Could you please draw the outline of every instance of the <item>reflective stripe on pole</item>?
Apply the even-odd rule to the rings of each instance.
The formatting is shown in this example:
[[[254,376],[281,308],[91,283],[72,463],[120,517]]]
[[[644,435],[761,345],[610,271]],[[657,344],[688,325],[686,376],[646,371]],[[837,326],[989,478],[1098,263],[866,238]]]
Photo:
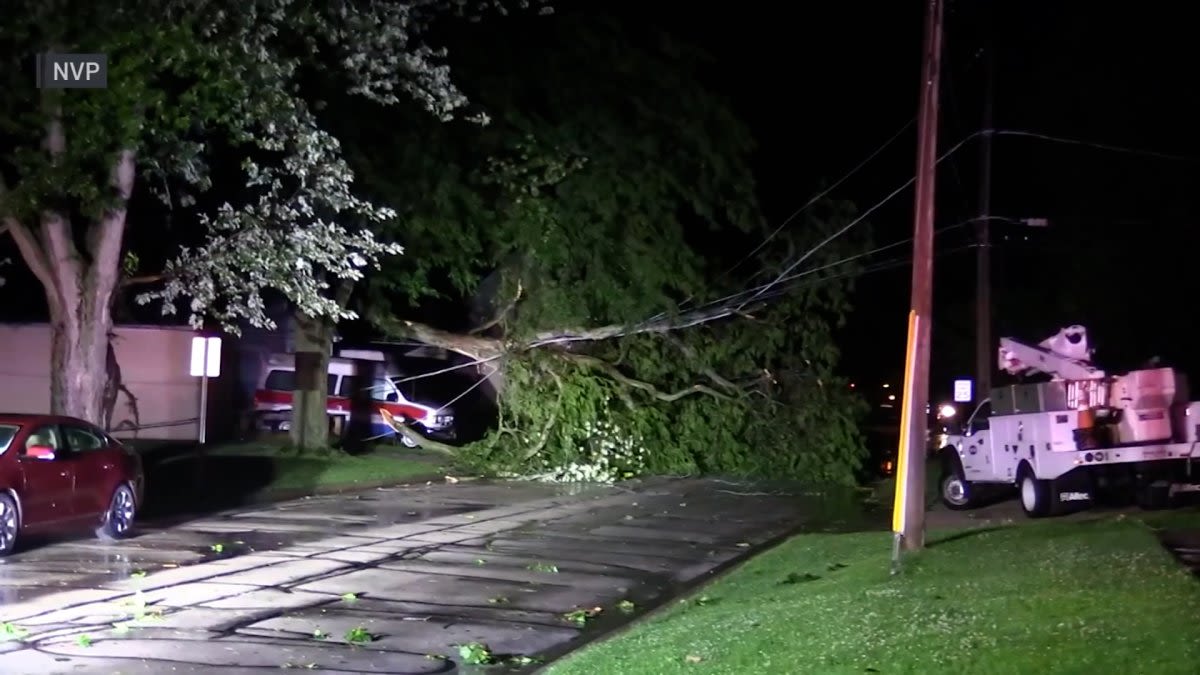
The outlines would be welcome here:
[[[910,310],[902,398],[901,421],[895,484],[896,483],[892,530],[898,535],[902,535],[904,531],[907,506],[907,468],[911,451],[911,428],[909,412],[913,395],[915,356],[915,346],[917,342],[918,316],[915,310]],[[919,494],[916,498],[923,498]]]

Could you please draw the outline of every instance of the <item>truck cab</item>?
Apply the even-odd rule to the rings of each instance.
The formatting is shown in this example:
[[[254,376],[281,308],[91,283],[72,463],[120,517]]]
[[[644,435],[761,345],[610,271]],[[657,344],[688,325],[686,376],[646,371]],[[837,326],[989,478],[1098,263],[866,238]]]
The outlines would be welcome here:
[[[940,458],[943,464],[939,486],[941,498],[948,507],[956,510],[970,507],[973,495],[969,494],[971,481],[976,481],[989,475],[992,459],[990,422],[991,412],[991,402],[990,398],[979,403],[967,419],[959,433],[948,436]],[[955,461],[962,471],[955,469]]]

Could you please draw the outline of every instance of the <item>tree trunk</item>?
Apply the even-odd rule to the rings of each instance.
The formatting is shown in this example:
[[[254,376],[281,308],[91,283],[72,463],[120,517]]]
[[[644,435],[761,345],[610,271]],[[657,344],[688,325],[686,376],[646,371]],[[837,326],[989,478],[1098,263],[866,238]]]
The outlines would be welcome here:
[[[51,413],[80,418],[101,426],[105,425],[104,400],[108,377],[107,366],[107,353],[112,321],[108,311],[92,312],[85,305],[99,304],[99,299],[94,300],[85,293],[80,293],[84,300],[71,311],[51,311],[52,350],[51,355]]]
[[[52,348],[51,359],[51,413],[76,417],[98,425],[104,424],[104,397],[107,381],[107,348],[112,325],[112,302],[117,285],[128,201],[132,193],[135,171],[135,156],[133,150],[122,150],[115,158],[110,178],[114,201],[98,220],[88,224],[83,237],[78,237],[67,214],[48,208],[42,211],[36,222],[24,223],[9,214],[3,220],[30,270],[43,286],[49,309]],[[59,109],[50,106],[44,148],[56,164],[67,148]]]
[[[334,325],[326,319],[308,317],[298,312],[294,316],[295,368],[295,378],[290,436],[294,447],[305,450],[321,450],[329,447],[329,419],[327,414],[328,386],[328,370],[334,332]]]

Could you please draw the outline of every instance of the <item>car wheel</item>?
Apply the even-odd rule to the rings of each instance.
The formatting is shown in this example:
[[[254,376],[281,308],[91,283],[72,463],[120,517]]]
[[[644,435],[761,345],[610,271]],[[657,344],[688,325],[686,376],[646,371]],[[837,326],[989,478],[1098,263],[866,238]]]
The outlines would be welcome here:
[[[103,539],[119,539],[125,537],[132,530],[136,509],[134,494],[127,484],[122,484],[115,490],[108,509],[105,514],[102,524],[96,534]]]
[[[6,555],[14,550],[20,530],[20,513],[14,500],[7,495],[0,494],[0,556]]]

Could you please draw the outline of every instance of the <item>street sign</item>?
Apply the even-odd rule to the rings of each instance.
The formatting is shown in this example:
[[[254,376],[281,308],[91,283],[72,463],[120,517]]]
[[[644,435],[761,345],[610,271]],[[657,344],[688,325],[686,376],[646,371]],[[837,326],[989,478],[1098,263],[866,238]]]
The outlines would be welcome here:
[[[193,337],[191,347],[189,374],[194,377],[218,377],[220,373],[221,349],[221,337]]]
[[[958,379],[954,381],[953,396],[954,403],[967,403],[973,401],[973,381],[969,379]]]
[[[197,336],[192,339],[191,348],[189,374],[194,377],[201,377],[198,425],[198,440],[202,447],[206,442],[208,391],[208,379],[220,376],[221,346],[221,339],[217,337],[203,337]]]

